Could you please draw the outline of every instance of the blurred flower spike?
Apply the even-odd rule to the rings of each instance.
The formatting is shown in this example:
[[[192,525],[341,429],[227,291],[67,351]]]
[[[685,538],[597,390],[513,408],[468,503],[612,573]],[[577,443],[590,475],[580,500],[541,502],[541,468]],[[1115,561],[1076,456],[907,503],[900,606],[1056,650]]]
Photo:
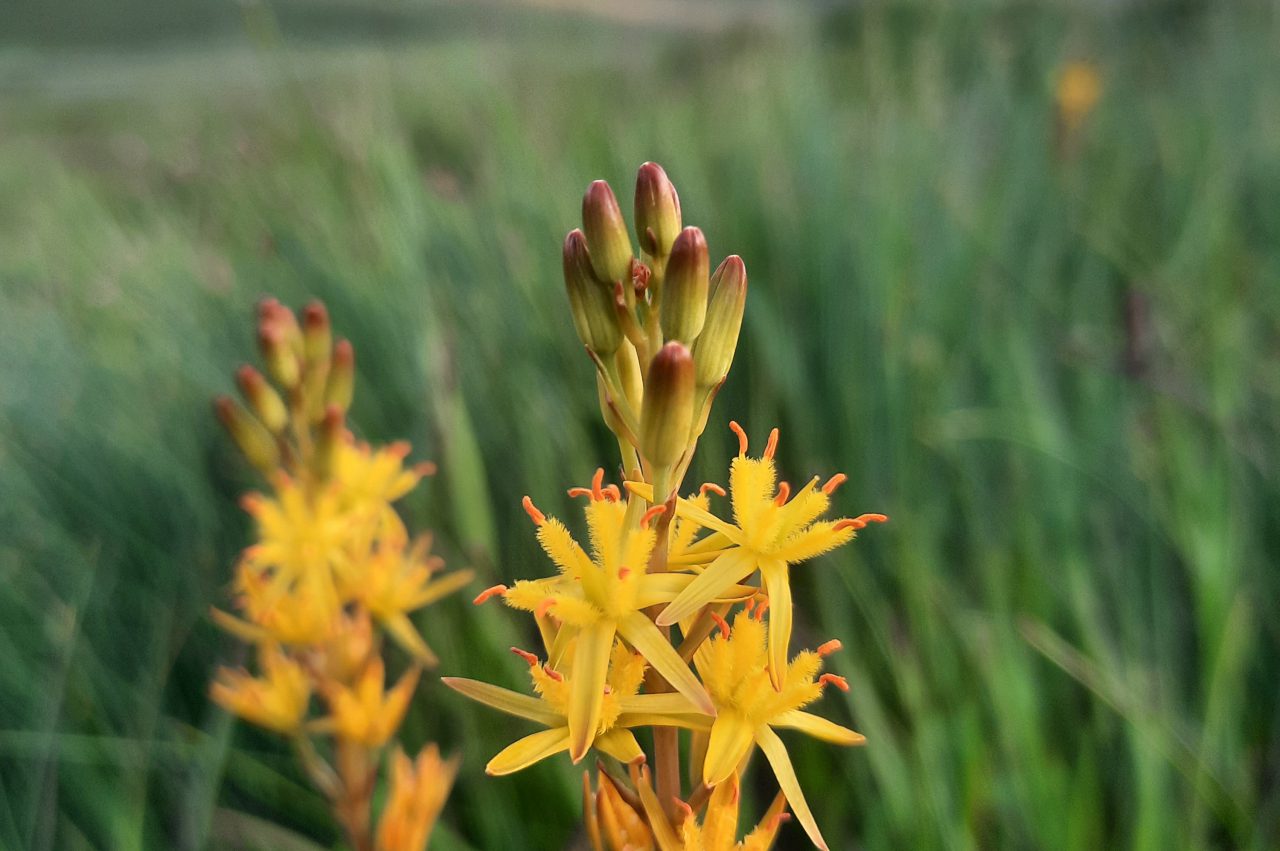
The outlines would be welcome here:
[[[244,403],[223,396],[214,403],[219,418],[246,459],[265,478],[270,490],[245,496],[241,504],[255,521],[258,540],[244,551],[234,571],[234,612],[214,610],[214,621],[255,648],[258,676],[243,670],[219,670],[210,696],[227,711],[290,739],[309,778],[325,794],[353,850],[422,851],[456,774],[456,762],[442,760],[432,744],[412,760],[401,752],[387,753],[409,706],[422,669],[438,662],[409,616],[462,587],[472,579],[471,571],[443,572],[443,561],[431,553],[431,535],[412,536],[393,504],[435,471],[431,463],[407,464],[411,447],[402,441],[379,447],[356,441],[345,423],[355,384],[354,349],[347,340],[333,341],[328,311],[317,301],[305,307],[301,318],[272,298],[259,304],[257,332],[264,369],[242,366],[236,377]],[[383,637],[400,646],[410,662],[390,688],[387,684]],[[381,769],[389,757],[389,797],[376,824],[372,805]]]
[[[772,431],[759,457],[749,456],[746,430],[731,422],[740,450],[729,466],[728,489],[708,482],[682,498],[678,495],[738,346],[746,302],[747,270],[741,258],[731,254],[712,270],[709,241],[701,229],[683,223],[679,196],[663,168],[648,162],[638,172],[634,205],[637,258],[615,194],[605,181],[593,181],[584,196],[582,224],[565,238],[562,259],[569,312],[577,335],[593,365],[602,418],[617,440],[622,480],[608,485],[601,467],[588,485],[569,488],[569,497],[584,498],[585,549],[565,523],[523,499],[540,543],[555,570],[549,577],[494,585],[474,599],[477,605],[496,598],[534,618],[544,653],[517,651],[530,665],[532,695],[457,676],[444,679],[451,688],[487,706],[541,726],[492,757],[489,774],[506,774],[566,752],[578,764],[594,747],[602,763],[583,777],[585,830],[595,851],[635,848],[762,851],[772,846],[791,810],[814,846],[826,847],[778,730],[803,733],[833,745],[862,745],[862,735],[807,710],[831,686],[848,691],[844,677],[819,671],[840,640],[791,656],[793,610],[790,568],[852,541],[858,531],[887,517],[882,514],[826,518],[844,474],[814,477],[795,490],[777,474],[778,429]],[[759,749],[781,789],[754,829],[738,839],[740,777]],[[728,497],[728,512],[713,510],[713,497]],[[633,735],[640,727],[652,727],[651,738]]]

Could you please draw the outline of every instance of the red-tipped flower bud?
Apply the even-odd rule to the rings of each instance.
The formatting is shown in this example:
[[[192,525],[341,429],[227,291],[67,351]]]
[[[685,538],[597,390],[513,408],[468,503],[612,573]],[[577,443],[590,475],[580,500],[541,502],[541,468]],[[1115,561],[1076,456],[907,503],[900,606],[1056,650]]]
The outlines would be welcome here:
[[[674,240],[666,269],[666,278],[663,288],[661,310],[661,321],[663,332],[668,338],[692,344],[703,328],[707,307],[709,283],[709,255],[705,239],[700,229],[688,226]]]
[[[280,433],[286,427],[288,420],[288,412],[282,399],[259,372],[251,366],[245,365],[238,370],[236,378],[243,396],[257,417],[268,430],[274,433]]]
[[[344,410],[333,404],[326,406],[317,434],[315,449],[314,467],[316,475],[322,480],[326,480],[332,476],[337,464],[338,454],[346,433]]]
[[[722,262],[712,277],[711,284],[712,288],[704,327],[693,349],[697,386],[708,387],[717,384],[727,375],[733,361],[744,312],[747,288],[747,274],[741,258],[732,254]]]
[[[303,330],[304,354],[309,369],[320,365],[327,366],[331,351],[332,342],[329,315],[323,303],[314,300],[303,309]]]
[[[641,451],[651,463],[661,466],[674,464],[688,446],[694,411],[694,367],[690,351],[681,343],[673,341],[666,344],[652,360],[646,384],[641,417]]]
[[[247,460],[264,475],[270,475],[279,465],[279,448],[276,441],[263,425],[246,410],[228,396],[220,396],[215,401],[215,411],[218,417]]]
[[[627,229],[615,196],[608,183],[598,179],[590,185],[584,196],[582,210],[583,227],[593,269],[597,277],[604,282],[622,281],[629,284],[630,263],[632,252]]]
[[[287,330],[280,323],[264,320],[259,326],[259,344],[268,372],[279,385],[290,390],[297,386],[302,372],[297,352],[287,338]]]
[[[610,286],[596,279],[592,271],[591,260],[586,239],[582,231],[575,229],[566,236],[563,248],[563,273],[574,326],[583,344],[603,357],[611,355],[618,347],[622,337]]]
[[[324,394],[325,407],[334,406],[343,412],[349,409],[353,397],[354,385],[354,349],[348,340],[340,340],[333,348],[332,364]]]
[[[641,249],[651,257],[664,257],[671,252],[673,243],[680,232],[682,223],[679,198],[675,188],[662,167],[654,162],[645,162],[637,173],[635,196],[635,223],[637,236]]]

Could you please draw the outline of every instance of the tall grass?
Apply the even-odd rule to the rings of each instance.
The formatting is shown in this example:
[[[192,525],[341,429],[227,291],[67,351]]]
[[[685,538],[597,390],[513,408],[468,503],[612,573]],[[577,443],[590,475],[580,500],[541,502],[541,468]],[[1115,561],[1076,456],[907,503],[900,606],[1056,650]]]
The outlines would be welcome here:
[[[796,740],[801,778],[833,846],[876,848],[1271,848],[1280,843],[1280,613],[1277,419],[1280,409],[1280,26],[1270,11],[1107,15],[1031,7],[957,9],[871,5],[859,11],[700,35],[552,18],[527,38],[455,37],[424,47],[240,50],[47,64],[0,103],[0,565],[0,847],[44,849],[167,847],[317,848],[338,841],[321,803],[273,740],[231,722],[205,699],[211,666],[237,653],[207,620],[248,532],[234,496],[253,482],[213,424],[207,403],[251,350],[251,304],[267,291],[293,304],[320,296],[356,347],[360,374],[353,419],[372,438],[406,437],[443,472],[408,508],[415,526],[434,525],[450,562],[476,566],[483,584],[545,572],[518,497],[564,512],[564,491],[612,454],[596,414],[590,364],[575,345],[559,280],[557,248],[590,178],[627,186],[639,161],[662,161],[715,254],[742,253],[752,281],[739,359],[709,428],[697,477],[721,479],[731,451],[726,419],[782,429],[781,463],[792,482],[812,472],[849,472],[838,506],[893,516],[850,548],[797,569],[800,643],[840,637],[852,692],[827,697],[825,711],[868,735],[866,749],[839,753]],[[429,681],[407,722],[408,737],[460,748],[466,760],[437,848],[559,848],[575,836],[577,774],[562,760],[504,780],[483,778],[484,760],[524,728],[473,709]],[[422,625],[446,672],[521,684],[521,666],[504,648],[533,642],[502,610],[454,601],[430,610]],[[1051,81],[1068,58],[1096,61],[1105,97],[1076,138],[1055,134]]]

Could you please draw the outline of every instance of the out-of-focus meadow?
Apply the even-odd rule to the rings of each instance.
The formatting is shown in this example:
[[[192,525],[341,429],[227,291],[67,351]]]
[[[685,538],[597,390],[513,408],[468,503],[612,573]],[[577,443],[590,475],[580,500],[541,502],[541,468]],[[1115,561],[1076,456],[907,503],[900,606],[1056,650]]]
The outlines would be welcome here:
[[[640,161],[661,161],[681,189],[686,221],[705,228],[714,258],[740,252],[752,277],[743,340],[691,480],[724,479],[735,417],[756,436],[779,424],[787,478],[848,471],[837,508],[892,516],[851,546],[796,570],[799,644],[840,637],[851,692],[827,694],[823,712],[867,734],[867,747],[843,752],[797,736],[793,752],[818,819],[834,848],[1276,848],[1280,839],[1280,132],[1280,27],[1274,7],[1185,2],[1175,4],[607,5],[590,13],[558,4],[309,4],[144,8],[134,15],[19,13],[0,45],[0,848],[333,848],[337,829],[278,741],[230,718],[206,699],[211,667],[242,652],[208,620],[250,531],[235,497],[256,483],[212,418],[209,401],[253,353],[252,305],[265,292],[296,306],[320,296],[357,350],[359,378],[352,420],[372,440],[407,438],[442,470],[405,508],[412,526],[433,527],[448,562],[477,568],[477,586],[546,573],[519,497],[564,514],[565,490],[614,457],[560,282],[559,244],[589,180],[604,176],[625,196]],[[562,757],[507,779],[484,778],[484,761],[527,726],[475,707],[428,678],[405,724],[408,745],[434,739],[466,759],[433,848],[557,848],[576,840],[580,776]],[[459,595],[419,618],[445,672],[521,686],[527,621]],[[1084,108],[1075,118],[1063,112],[1059,79],[1073,61]],[[762,805],[775,790],[766,771],[747,792]]]

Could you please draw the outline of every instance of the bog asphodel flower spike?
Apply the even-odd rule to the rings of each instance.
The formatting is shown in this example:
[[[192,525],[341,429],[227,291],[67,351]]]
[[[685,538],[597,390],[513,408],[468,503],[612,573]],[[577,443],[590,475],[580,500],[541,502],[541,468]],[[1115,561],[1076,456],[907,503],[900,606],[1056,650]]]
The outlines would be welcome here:
[[[790,566],[840,546],[883,514],[824,519],[843,474],[793,487],[777,480],[775,428],[760,457],[749,457],[745,431],[733,422],[741,450],[730,466],[728,490],[710,482],[686,497],[677,497],[738,344],[747,290],[746,267],[737,255],[724,259],[712,274],[706,235],[682,221],[679,197],[662,167],[646,162],[637,174],[634,224],[642,255],[635,257],[616,197],[604,181],[593,182],[584,196],[582,230],[570,231],[563,246],[563,271],[573,325],[593,364],[602,417],[618,441],[623,482],[605,486],[601,468],[589,487],[571,488],[570,496],[586,497],[585,518],[591,553],[579,546],[565,524],[524,500],[542,547],[558,570],[552,577],[496,585],[476,596],[477,605],[496,597],[533,616],[546,651],[545,659],[527,653],[535,697],[473,680],[446,677],[447,685],[475,700],[546,727],[507,746],[488,764],[489,773],[507,773],[565,751],[578,763],[593,745],[605,758],[630,764],[630,782],[598,770],[596,783],[584,777],[588,837],[596,850],[657,847],[662,851],[764,851],[775,841],[788,803],[814,844],[825,846],[777,729],[795,729],[836,745],[861,744],[861,735],[806,711],[828,685],[848,689],[845,679],[820,672],[822,657],[840,646],[838,640],[788,658],[794,613],[789,580]],[[753,832],[738,838],[739,776],[755,748],[762,750],[782,790]],[[652,726],[652,753],[644,753],[632,728]],[[713,496],[730,497],[732,522],[713,512]],[[682,771],[681,729],[690,737],[688,772]],[[682,785],[686,772],[694,786],[685,802]],[[726,618],[736,604],[746,602],[731,626]]]
[[[236,376],[247,409],[225,397],[216,401],[217,413],[249,461],[265,475],[272,492],[247,495],[241,503],[256,522],[258,540],[241,555],[233,581],[236,615],[215,610],[214,621],[256,647],[260,676],[222,669],[210,689],[214,701],[249,721],[289,737],[313,783],[326,795],[354,851],[371,851],[376,846],[372,804],[379,764],[404,717],[422,668],[437,662],[408,615],[469,583],[469,570],[440,575],[444,562],[430,553],[430,535],[412,538],[393,504],[435,469],[430,463],[408,464],[409,444],[400,441],[381,448],[354,441],[344,421],[354,388],[354,350],[348,341],[333,342],[327,311],[318,302],[307,306],[300,324],[293,312],[270,298],[260,305],[258,334],[268,378],[250,366],[242,367]],[[411,761],[399,751],[393,759],[390,797],[375,831],[378,851],[422,851],[457,770],[455,762],[443,762],[432,745]],[[381,640],[385,634],[410,654],[413,663],[388,690]],[[329,707],[326,718],[308,717],[317,696]]]

